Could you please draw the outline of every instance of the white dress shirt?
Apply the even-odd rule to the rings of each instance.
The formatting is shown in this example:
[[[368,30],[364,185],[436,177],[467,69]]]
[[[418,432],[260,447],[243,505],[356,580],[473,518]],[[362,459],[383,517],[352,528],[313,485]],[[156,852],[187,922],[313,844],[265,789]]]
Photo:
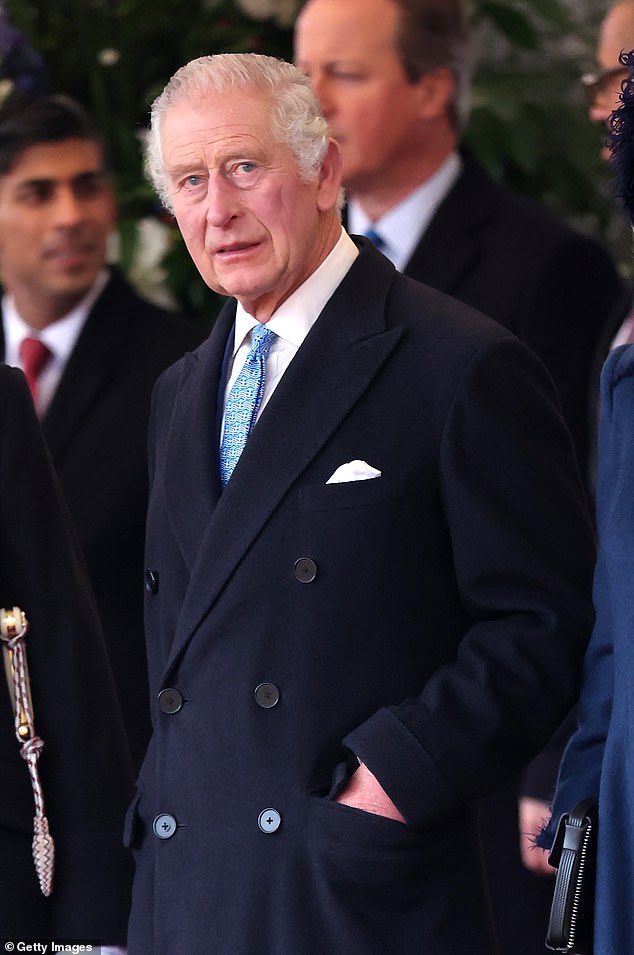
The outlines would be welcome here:
[[[429,224],[437,209],[456,181],[462,169],[462,160],[457,152],[453,152],[429,179],[377,221],[373,223],[352,198],[348,205],[348,229],[351,234],[365,235],[371,227],[379,234],[384,243],[380,250],[388,257],[399,271],[403,271]]]
[[[276,310],[267,323],[267,327],[276,334],[267,358],[264,393],[257,417],[261,414],[287,368],[326,304],[349,270],[359,253],[357,247],[342,227],[340,238],[333,249],[317,269]],[[238,303],[236,313],[232,359],[229,363],[225,400],[245,361],[251,346],[251,329],[259,323]],[[221,438],[224,431],[224,419],[223,415]]]
[[[38,377],[38,413],[41,417],[47,409],[61,378],[66,365],[91,309],[107,283],[110,274],[104,269],[98,276],[92,287],[77,306],[65,316],[42,329],[34,329],[25,323],[17,311],[13,297],[9,294],[5,294],[2,299],[2,311],[5,348],[5,363],[14,367],[22,368],[19,351],[22,340],[26,337],[40,339],[46,344],[52,356]]]

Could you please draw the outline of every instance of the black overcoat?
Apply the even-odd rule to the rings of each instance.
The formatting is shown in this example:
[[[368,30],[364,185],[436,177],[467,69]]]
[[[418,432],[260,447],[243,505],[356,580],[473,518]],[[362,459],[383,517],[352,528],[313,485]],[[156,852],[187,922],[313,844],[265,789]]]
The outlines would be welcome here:
[[[221,955],[492,955],[475,815],[477,797],[540,749],[572,702],[591,621],[592,535],[571,447],[548,377],[535,357],[506,330],[452,300],[401,275],[367,242],[361,254],[322,312],[264,410],[225,492],[219,494],[214,426],[222,358],[233,325],[234,305],[227,305],[208,341],[164,374],[155,390],[150,451],[151,487],[146,559],[154,585],[146,598],[146,627],[154,731],[126,828],[137,861],[129,955],[182,955],[199,950]],[[339,805],[328,796],[337,778],[349,771],[350,751],[364,761],[405,816],[408,826]],[[357,458],[382,471],[379,478],[346,484],[326,484],[339,465]]]

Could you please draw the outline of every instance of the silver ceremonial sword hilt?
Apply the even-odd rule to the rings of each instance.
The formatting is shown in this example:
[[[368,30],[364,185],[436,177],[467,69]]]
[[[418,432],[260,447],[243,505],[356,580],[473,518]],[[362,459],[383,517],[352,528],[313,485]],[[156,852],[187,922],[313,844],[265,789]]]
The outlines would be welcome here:
[[[14,711],[18,720],[16,732],[21,742],[27,739],[30,733],[26,713],[22,707],[20,713],[16,713],[16,701],[14,679],[14,668],[13,664],[14,650],[11,645],[16,640],[25,636],[28,626],[25,612],[18,605],[11,608],[0,608],[0,640],[2,640],[4,664],[9,692]],[[30,698],[30,685],[27,672],[27,691],[32,712],[32,702]]]
[[[28,628],[27,617],[20,607],[0,608],[0,637],[9,692],[12,703],[16,736],[20,744],[20,753],[27,763],[35,805],[34,830],[32,850],[35,867],[42,893],[47,897],[52,893],[55,853],[54,841],[50,833],[48,820],[45,813],[44,797],[37,764],[44,742],[35,732],[34,714],[28,669],[25,638]]]

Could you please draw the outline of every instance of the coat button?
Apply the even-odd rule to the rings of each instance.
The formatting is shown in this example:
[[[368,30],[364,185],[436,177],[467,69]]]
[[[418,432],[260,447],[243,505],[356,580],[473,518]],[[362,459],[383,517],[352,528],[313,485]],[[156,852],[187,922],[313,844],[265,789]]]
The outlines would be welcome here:
[[[262,683],[256,687],[254,692],[256,703],[261,707],[266,709],[274,707],[279,701],[280,697],[280,693],[277,687],[271,683]]]
[[[165,840],[170,839],[176,833],[177,825],[175,818],[170,814],[160,814],[154,819],[153,826],[153,830],[158,839]]]
[[[313,559],[305,557],[297,560],[294,565],[294,573],[297,580],[303,583],[310,583],[314,581],[317,575],[317,564]]]
[[[180,711],[183,705],[183,696],[177,689],[169,688],[164,688],[158,695],[159,710],[165,714],[172,715]]]
[[[145,569],[145,588],[148,593],[152,594],[156,594],[159,588],[159,576],[158,571],[150,569]]]
[[[276,832],[281,824],[281,816],[275,809],[269,808],[260,813],[258,820],[258,825],[262,832],[269,834]]]

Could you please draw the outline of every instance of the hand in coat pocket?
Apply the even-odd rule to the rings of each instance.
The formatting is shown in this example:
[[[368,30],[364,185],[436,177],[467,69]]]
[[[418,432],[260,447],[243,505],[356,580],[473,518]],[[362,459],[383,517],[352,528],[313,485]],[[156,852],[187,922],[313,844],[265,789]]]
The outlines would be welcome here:
[[[362,762],[360,764],[336,799],[338,803],[398,821],[405,824],[405,819],[381,786],[376,778]]]

